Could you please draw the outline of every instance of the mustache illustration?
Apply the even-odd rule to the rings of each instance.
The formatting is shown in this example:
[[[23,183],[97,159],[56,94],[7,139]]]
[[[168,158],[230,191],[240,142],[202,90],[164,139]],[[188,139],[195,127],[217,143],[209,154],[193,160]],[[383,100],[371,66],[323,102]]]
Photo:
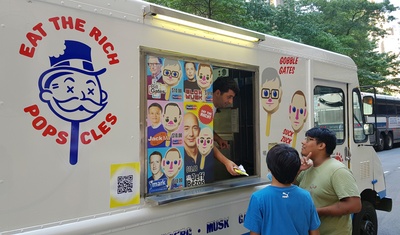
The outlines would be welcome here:
[[[94,113],[98,112],[106,106],[107,102],[103,103],[98,103],[91,99],[87,98],[83,98],[81,99],[77,97],[72,97],[72,98],[65,100],[61,101],[61,100],[54,99],[60,109],[66,112],[85,111],[90,113]]]

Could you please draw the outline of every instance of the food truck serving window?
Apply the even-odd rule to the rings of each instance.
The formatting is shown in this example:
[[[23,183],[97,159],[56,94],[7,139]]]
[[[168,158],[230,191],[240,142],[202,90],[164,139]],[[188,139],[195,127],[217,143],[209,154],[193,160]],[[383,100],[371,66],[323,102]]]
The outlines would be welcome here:
[[[241,182],[245,177],[256,178],[257,170],[255,166],[255,148],[253,144],[254,132],[254,96],[256,67],[247,65],[245,66],[226,62],[214,61],[208,58],[197,58],[193,55],[187,56],[170,53],[161,53],[147,49],[142,51],[141,58],[143,67],[141,75],[145,91],[143,104],[146,109],[143,118],[143,130],[145,142],[144,154],[145,192],[147,196],[167,194],[170,199],[172,193],[197,188],[195,195],[199,192],[208,193],[205,189],[212,185],[214,190],[222,182]],[[226,83],[234,82],[240,90],[233,99],[218,103],[213,97],[213,89],[218,87],[217,80]],[[218,148],[223,155],[238,165],[242,165],[249,176],[231,176],[224,165],[214,157],[214,147]],[[226,141],[226,145],[220,146],[214,138],[216,134]],[[244,181],[243,186],[247,185],[249,181]],[[220,91],[222,95],[226,91]]]

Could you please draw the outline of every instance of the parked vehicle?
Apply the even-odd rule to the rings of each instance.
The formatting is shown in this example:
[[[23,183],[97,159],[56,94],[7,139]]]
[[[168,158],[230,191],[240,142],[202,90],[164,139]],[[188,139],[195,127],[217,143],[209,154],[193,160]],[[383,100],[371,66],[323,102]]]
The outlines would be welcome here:
[[[394,144],[400,142],[400,98],[388,95],[377,94],[375,93],[362,92],[362,97],[368,98],[370,103],[365,103],[364,108],[366,110],[369,112],[366,116],[366,120],[370,123],[374,123],[375,131],[375,135],[371,135],[370,138],[371,144],[373,144],[376,150],[379,151],[392,149]]]
[[[376,233],[377,220],[375,210],[391,211],[392,201],[387,196],[384,176],[380,161],[370,144],[366,133],[356,65],[349,57],[313,47],[210,20],[141,1],[68,0],[62,1],[38,0],[1,0],[0,7],[1,62],[0,68],[0,233],[5,234],[132,234],[188,235],[195,234],[248,234],[243,223],[250,196],[255,191],[268,185],[265,157],[270,147],[278,143],[286,143],[300,150],[305,131],[314,126],[326,126],[336,131],[339,143],[332,156],[353,170],[363,202],[363,210],[354,216],[354,234]],[[211,162],[188,167],[189,163],[185,160],[184,115],[189,113],[197,118],[200,137],[195,139],[198,147],[200,143],[212,148],[213,140],[209,134],[215,132],[230,143],[230,149],[220,149],[226,157],[244,168],[249,176],[230,176],[222,164],[213,160],[213,152],[203,148],[201,158]],[[219,76],[235,80],[241,89],[232,105],[214,114],[213,95],[213,83]],[[199,89],[188,90],[184,83],[190,76],[185,70],[185,62],[192,62],[196,68]],[[152,133],[149,129],[153,116],[160,118],[165,130]],[[165,178],[155,179],[157,160],[152,161],[152,156],[157,155]],[[157,67],[161,69],[164,81],[151,74]],[[149,111],[153,104],[162,108],[163,112]]]

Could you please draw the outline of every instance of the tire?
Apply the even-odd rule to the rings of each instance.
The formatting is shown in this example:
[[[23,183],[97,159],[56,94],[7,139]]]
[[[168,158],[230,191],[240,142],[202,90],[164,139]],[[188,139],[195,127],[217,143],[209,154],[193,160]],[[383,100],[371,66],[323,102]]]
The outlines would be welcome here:
[[[376,143],[375,149],[377,150],[375,151],[380,151],[384,150],[384,145],[385,141],[384,141],[385,139],[383,134],[380,134],[378,139],[378,143]]]
[[[353,228],[352,235],[377,235],[378,227],[378,223],[377,218],[376,211],[373,205],[368,201],[362,201],[362,207],[361,211],[353,216]]]
[[[384,148],[385,150],[389,150],[393,148],[393,138],[391,133],[388,133],[388,134],[385,139],[385,144]]]

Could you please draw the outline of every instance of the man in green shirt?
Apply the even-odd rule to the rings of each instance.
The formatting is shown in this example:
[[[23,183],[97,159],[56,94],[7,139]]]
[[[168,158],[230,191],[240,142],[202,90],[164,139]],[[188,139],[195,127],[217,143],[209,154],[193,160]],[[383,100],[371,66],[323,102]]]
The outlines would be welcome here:
[[[320,234],[327,235],[352,235],[352,228],[351,213],[358,213],[361,209],[361,204],[360,195],[354,177],[348,168],[342,163],[330,157],[336,147],[336,138],[335,133],[325,128],[314,127],[306,132],[306,138],[302,142],[301,154],[303,155],[301,171],[296,180],[296,182],[300,187],[309,191],[316,207],[321,221]]]

